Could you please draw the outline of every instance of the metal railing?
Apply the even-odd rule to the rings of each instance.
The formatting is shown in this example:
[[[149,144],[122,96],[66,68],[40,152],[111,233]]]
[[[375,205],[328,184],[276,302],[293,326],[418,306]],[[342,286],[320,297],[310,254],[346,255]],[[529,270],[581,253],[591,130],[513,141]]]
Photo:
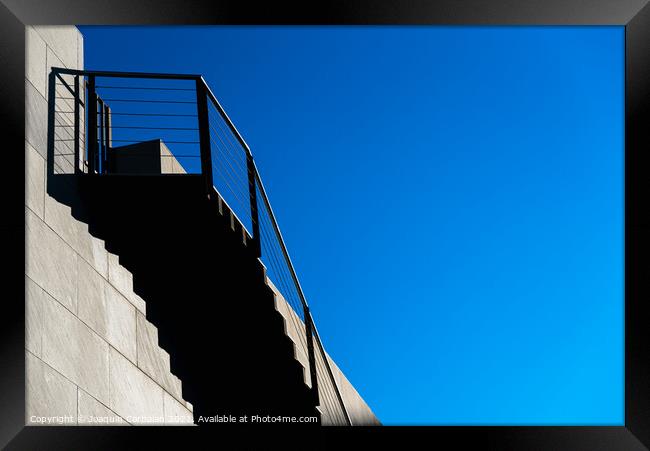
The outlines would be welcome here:
[[[166,174],[200,174],[204,177],[207,196],[215,195],[226,204],[240,222],[250,238],[250,247],[266,268],[267,273],[295,314],[284,319],[301,332],[296,344],[307,355],[309,380],[315,403],[331,424],[351,425],[351,421],[291,259],[250,149],[201,75],[90,71],[53,68],[49,78],[49,141],[54,149],[51,170],[55,173],[106,175],[125,173]]]

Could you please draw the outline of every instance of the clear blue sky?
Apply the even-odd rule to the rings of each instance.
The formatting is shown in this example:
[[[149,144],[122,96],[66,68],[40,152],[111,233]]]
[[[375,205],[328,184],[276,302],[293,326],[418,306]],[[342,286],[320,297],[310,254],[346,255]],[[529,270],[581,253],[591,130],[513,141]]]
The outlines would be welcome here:
[[[624,31],[622,27],[278,27],[274,28],[80,27],[85,39],[85,60],[87,69],[202,73],[252,149],[327,349],[384,424],[624,424],[623,190],[624,134]]]

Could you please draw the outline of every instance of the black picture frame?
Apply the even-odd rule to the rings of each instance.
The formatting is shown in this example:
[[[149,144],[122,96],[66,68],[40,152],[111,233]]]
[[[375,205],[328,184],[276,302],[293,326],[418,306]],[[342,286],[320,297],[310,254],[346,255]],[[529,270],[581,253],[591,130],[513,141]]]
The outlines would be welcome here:
[[[0,345],[0,445],[12,449],[70,450],[75,449],[131,449],[140,440],[172,446],[191,447],[198,440],[227,441],[226,434],[243,446],[258,441],[273,449],[267,437],[279,433],[285,448],[321,448],[354,434],[363,440],[396,441],[409,448],[401,433],[422,435],[431,448],[511,450],[629,450],[644,450],[650,446],[650,286],[646,280],[650,274],[650,204],[646,171],[650,171],[650,12],[649,0],[493,0],[395,1],[371,0],[325,1],[303,3],[189,0],[104,1],[76,0],[3,0],[0,8],[2,80],[0,94],[4,133],[2,192],[4,212],[0,226],[6,265],[2,272],[4,292]],[[98,427],[24,427],[24,305],[21,301],[23,286],[24,239],[23,200],[16,186],[24,186],[23,156],[24,136],[24,24],[408,24],[431,25],[620,25],[625,27],[625,421],[621,427],[518,427],[326,428],[308,429],[312,438],[299,439],[290,426],[228,426],[221,429],[152,427],[143,428]]]

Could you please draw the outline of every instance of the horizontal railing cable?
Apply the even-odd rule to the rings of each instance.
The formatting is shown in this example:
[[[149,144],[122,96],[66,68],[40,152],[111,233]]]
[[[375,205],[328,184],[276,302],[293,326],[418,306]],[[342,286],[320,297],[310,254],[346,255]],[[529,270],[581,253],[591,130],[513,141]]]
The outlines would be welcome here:
[[[56,139],[55,137],[55,142],[62,143],[64,147],[66,147],[69,151],[74,152],[74,149],[71,148],[69,144],[66,143],[71,141],[72,140]]]
[[[140,116],[163,117],[197,117],[197,114],[190,114],[168,113],[135,113],[115,112],[111,112],[112,117],[113,115],[121,116]],[[98,112],[97,115],[102,114]]]
[[[238,161],[240,161],[242,165],[245,165],[244,160],[247,154],[248,150],[241,145],[236,138],[228,125],[224,122],[224,118],[220,115],[219,111],[215,108],[217,115],[220,120],[216,120],[216,125],[219,129],[218,133],[213,127],[212,130],[216,132],[219,137],[224,136],[224,143],[230,150],[232,155],[236,158],[239,156],[242,159]],[[208,122],[212,127],[212,120]],[[240,153],[236,152],[239,147]],[[247,166],[245,170],[248,170]]]
[[[228,165],[219,164],[219,166],[223,166],[230,178],[234,185],[241,187],[241,192],[244,197],[248,197],[249,194],[248,189],[248,182],[244,179],[243,175],[239,175],[235,168],[231,164],[232,159],[228,158],[218,159],[215,162],[215,157],[219,155],[220,153],[223,154],[223,150],[219,153],[213,153],[212,158],[212,165],[213,169],[217,169],[219,173],[217,165],[223,161],[225,161]],[[211,143],[215,145],[217,151],[219,151],[219,147],[213,139],[211,133],[210,138]]]
[[[114,89],[137,90],[145,90],[168,91],[190,91],[194,92],[196,88],[182,88],[160,87],[145,87],[123,86],[116,86],[100,85],[96,85],[96,89]]]
[[[181,154],[170,154],[168,155],[159,155],[160,158],[201,158],[201,156],[199,155]],[[126,153],[120,155],[120,159],[125,158],[134,158],[141,159],[144,158],[140,155],[130,155]],[[118,151],[123,149],[117,148],[117,152]]]
[[[62,167],[55,161],[53,161],[53,166],[54,166],[61,172],[59,173],[64,173],[64,171]]]
[[[55,127],[55,132],[60,131],[65,132],[67,137],[74,137],[73,132],[72,132],[68,129],[75,126],[73,125],[62,122],[56,115],[55,117],[55,122],[59,124],[59,127]]]
[[[229,151],[227,146],[219,135],[216,135],[218,142],[212,138],[213,134],[211,132],[210,137],[211,141],[222,153],[224,157],[230,161],[234,162],[237,167],[239,173],[245,173],[247,174],[248,170],[241,162],[238,162],[236,155]],[[241,178],[242,182],[246,185],[248,185],[248,179],[247,175],[246,176]]]
[[[239,211],[234,213],[239,213],[245,211],[245,204],[246,206],[245,200],[243,200],[237,192],[232,186],[226,177],[221,173],[216,174],[226,185],[226,186],[233,195],[233,197],[229,199],[225,199],[226,201],[230,200],[234,202],[237,206]],[[238,217],[241,214],[237,214]]]
[[[190,101],[168,100],[159,100],[137,99],[121,99],[105,98],[104,101],[107,102],[117,102],[140,103],[148,103],[171,104],[195,104],[195,101]]]
[[[57,88],[61,87],[65,88],[65,93],[66,91],[74,97],[75,94],[74,91],[67,82],[63,79],[57,76],[58,80],[59,81],[55,80],[55,92]]]
[[[65,101],[62,103],[67,107],[72,109],[73,111],[74,107],[74,98],[68,97],[56,97],[56,99]]]
[[[231,163],[232,159],[227,157],[229,155],[224,152],[226,151],[222,149],[213,140],[211,134],[210,139],[215,145],[217,151],[221,150],[221,154],[224,156],[223,160],[228,164],[228,167],[236,179],[237,183],[242,185],[247,189],[248,181],[246,175],[240,174],[241,170],[241,167],[239,172],[233,167]]]
[[[243,194],[238,194],[238,191],[234,189],[226,177],[229,176],[222,171],[216,171],[216,175],[222,179],[225,182],[231,193],[235,196],[234,201],[238,204],[236,205],[243,210],[240,210],[246,212],[246,202],[244,199]]]
[[[182,127],[159,127],[137,126],[119,126],[111,125],[111,129],[132,129],[155,130],[175,130],[194,131],[198,131],[198,128]]]
[[[200,144],[200,141],[182,141],[165,140],[162,142],[166,143],[173,144]],[[125,142],[134,143],[139,143],[143,142],[143,140],[139,140],[119,139],[111,139],[111,142],[118,142],[127,143]],[[145,138],[144,141],[148,141],[158,139],[160,138]]]
[[[240,160],[236,156],[236,151],[232,148],[231,144],[224,141],[223,134],[216,130],[212,124],[210,120],[209,123],[210,130],[214,132],[214,133],[222,144],[225,149],[228,149],[228,153],[235,161]],[[243,162],[239,161],[238,164],[242,170],[248,171]],[[209,134],[212,138],[213,133]]]
[[[263,239],[266,239],[267,256],[269,257],[269,261],[273,266],[274,274],[280,280],[277,280],[281,293],[285,299],[294,309],[297,315],[301,316],[302,309],[298,300],[295,299],[295,295],[289,287],[292,285],[288,281],[287,275],[281,269],[283,266],[273,245],[275,241],[269,234],[270,233],[262,220],[260,224],[260,229]],[[304,343],[306,347],[306,341]]]

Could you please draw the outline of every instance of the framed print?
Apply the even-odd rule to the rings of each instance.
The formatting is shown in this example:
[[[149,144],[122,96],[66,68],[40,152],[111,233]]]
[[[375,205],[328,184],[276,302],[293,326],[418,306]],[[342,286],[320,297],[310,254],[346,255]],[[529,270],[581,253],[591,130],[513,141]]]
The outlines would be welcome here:
[[[17,294],[7,295],[2,332],[1,444],[9,449],[115,449],[133,447],[134,441],[192,444],[228,436],[245,448],[269,446],[276,437],[289,447],[334,447],[353,439],[400,443],[408,439],[493,450],[642,450],[650,447],[650,360],[648,295],[647,140],[650,85],[650,8],[645,0],[540,2],[456,1],[399,3],[362,1],[256,5],[245,2],[47,2],[3,0],[3,100],[9,176],[4,177],[6,282]]]

